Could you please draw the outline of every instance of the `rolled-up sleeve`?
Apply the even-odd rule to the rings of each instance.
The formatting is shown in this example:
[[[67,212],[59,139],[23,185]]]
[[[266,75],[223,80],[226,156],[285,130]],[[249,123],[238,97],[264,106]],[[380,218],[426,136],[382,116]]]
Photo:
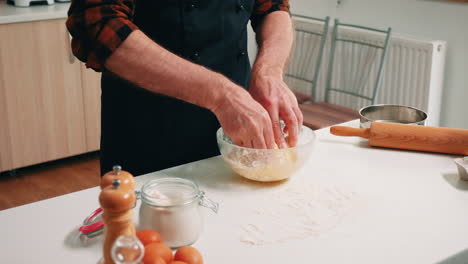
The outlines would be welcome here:
[[[137,27],[132,21],[134,12],[134,0],[72,0],[68,14],[66,25],[72,37],[72,51],[77,58],[86,63],[87,67],[92,68],[97,71],[101,71],[105,61]]]
[[[289,4],[289,0],[256,0],[254,5],[254,9],[251,18],[251,24],[254,30],[258,29],[257,28],[261,23],[263,19],[266,15],[275,11],[285,11],[289,13],[290,11]]]

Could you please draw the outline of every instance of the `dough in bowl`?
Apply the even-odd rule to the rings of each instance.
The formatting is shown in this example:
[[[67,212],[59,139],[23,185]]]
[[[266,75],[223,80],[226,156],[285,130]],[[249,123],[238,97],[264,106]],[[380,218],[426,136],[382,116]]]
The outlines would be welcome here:
[[[235,145],[229,137],[224,134],[222,128],[218,129],[217,136],[218,145],[223,158],[230,168],[238,174],[246,178],[257,181],[268,182],[283,180],[288,178],[301,168],[310,155],[314,145],[315,139],[315,133],[308,127],[302,126],[299,136],[298,144],[296,147],[280,149],[260,149],[248,148]]]
[[[265,182],[282,180],[287,178],[299,168],[301,164],[298,161],[298,157],[297,152],[293,149],[286,149],[274,152],[258,151],[258,152],[242,149],[238,149],[228,153],[226,160],[235,172],[249,179],[259,181],[265,181]]]

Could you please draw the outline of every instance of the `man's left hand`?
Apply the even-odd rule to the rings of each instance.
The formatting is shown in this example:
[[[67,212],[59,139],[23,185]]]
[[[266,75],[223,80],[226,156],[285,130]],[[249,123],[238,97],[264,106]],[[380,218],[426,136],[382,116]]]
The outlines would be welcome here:
[[[251,75],[249,91],[254,99],[258,101],[267,111],[271,119],[276,143],[280,148],[295,147],[298,141],[298,136],[303,120],[302,112],[300,111],[296,97],[283,80],[283,73],[282,69],[270,67],[262,67],[258,68],[254,68]],[[281,118],[285,123],[285,131],[287,131],[289,135],[287,144],[286,144],[280,122]]]

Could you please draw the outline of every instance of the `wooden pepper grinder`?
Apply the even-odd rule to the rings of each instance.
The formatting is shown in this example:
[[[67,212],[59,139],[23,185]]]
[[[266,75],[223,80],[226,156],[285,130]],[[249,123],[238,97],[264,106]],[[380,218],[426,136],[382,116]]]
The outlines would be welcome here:
[[[135,228],[133,224],[132,213],[132,208],[135,206],[136,196],[133,188],[126,188],[129,186],[121,186],[121,179],[114,179],[111,185],[103,188],[98,199],[103,210],[102,218],[105,224],[104,227],[104,237],[103,254],[104,264],[115,264],[111,256],[111,248],[117,238],[122,235],[135,236]]]
[[[116,165],[112,167],[112,171],[106,173],[101,179],[100,187],[103,189],[106,187],[111,185],[113,181],[117,179],[120,180],[120,186],[123,187],[127,188],[134,189],[135,185],[134,176],[128,172],[127,171],[123,171],[121,166],[117,165]]]

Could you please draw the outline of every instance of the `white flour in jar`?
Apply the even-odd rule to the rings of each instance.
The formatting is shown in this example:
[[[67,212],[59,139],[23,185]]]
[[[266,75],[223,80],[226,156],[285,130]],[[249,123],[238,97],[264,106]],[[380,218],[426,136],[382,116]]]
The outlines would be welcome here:
[[[151,201],[151,204],[143,199],[140,209],[140,229],[151,229],[160,233],[164,243],[172,248],[176,248],[192,244],[198,239],[203,227],[203,216],[199,206],[199,202],[198,197],[194,200],[192,190],[178,188],[176,189],[168,189],[163,192],[155,190],[146,191],[147,199]]]

